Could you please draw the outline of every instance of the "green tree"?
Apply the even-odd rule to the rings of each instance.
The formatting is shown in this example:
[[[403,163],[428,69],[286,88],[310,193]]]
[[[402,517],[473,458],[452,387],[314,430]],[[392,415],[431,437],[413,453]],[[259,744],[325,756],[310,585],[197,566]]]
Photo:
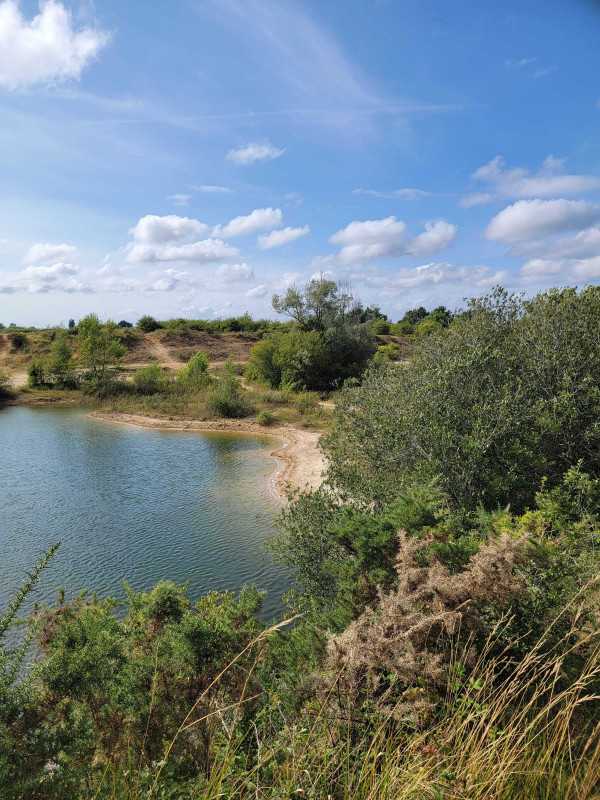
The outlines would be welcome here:
[[[209,381],[208,376],[209,360],[207,355],[200,349],[195,355],[191,357],[186,366],[179,375],[179,380],[186,385],[194,387],[201,387],[206,385]]]
[[[155,318],[149,315],[144,315],[138,320],[137,327],[139,330],[145,333],[149,333],[161,328],[162,326]]]
[[[52,347],[51,356],[46,369],[47,374],[52,382],[59,387],[73,386],[76,382],[76,377],[74,368],[73,355],[67,339],[67,334],[63,331],[56,337]]]
[[[116,366],[125,352],[125,348],[122,344],[118,332],[118,326],[110,320],[102,324],[97,315],[92,313],[81,320],[78,326],[78,348],[80,364],[88,370],[92,379],[104,381],[109,373],[110,368]]]
[[[68,327],[69,329],[73,329],[76,325],[75,320],[71,318],[68,322]]]

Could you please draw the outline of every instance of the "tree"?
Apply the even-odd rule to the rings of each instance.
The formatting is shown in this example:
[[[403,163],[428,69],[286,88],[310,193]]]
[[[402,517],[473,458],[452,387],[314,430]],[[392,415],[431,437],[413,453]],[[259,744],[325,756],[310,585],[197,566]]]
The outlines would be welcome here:
[[[66,332],[62,331],[56,338],[53,344],[51,353],[51,357],[46,369],[47,374],[50,378],[57,386],[62,388],[75,385],[76,380],[72,352],[67,340]]]
[[[179,380],[185,384],[194,387],[206,386],[209,381],[207,373],[210,362],[207,355],[200,349],[195,355],[191,357],[186,366],[179,375]]]
[[[295,388],[328,391],[342,384],[347,378],[359,378],[376,349],[376,341],[370,329],[370,324],[360,321],[365,311],[347,287],[321,277],[313,279],[301,290],[295,287],[290,288],[283,297],[275,295],[272,302],[275,310],[293,318],[295,325],[288,333],[272,332],[253,348],[248,366],[248,375],[276,388],[288,384]],[[374,315],[378,310],[371,309]]]
[[[403,317],[399,322],[407,322],[412,325],[417,325],[428,316],[428,311],[422,306],[415,309],[412,309],[406,312]]]
[[[79,363],[88,369],[91,376],[94,380],[104,380],[107,376],[109,368],[117,365],[125,352],[125,348],[121,343],[117,326],[114,322],[109,320],[105,324],[101,323],[97,315],[92,313],[81,320],[78,326],[78,341]]]
[[[68,328],[70,329],[74,328],[76,324],[74,319],[70,318],[68,322]]]
[[[156,319],[149,315],[143,315],[138,321],[137,326],[139,330],[145,333],[149,333],[161,328],[161,325]]]
[[[133,324],[125,320],[122,320],[117,323],[118,327],[123,328],[132,328]]]

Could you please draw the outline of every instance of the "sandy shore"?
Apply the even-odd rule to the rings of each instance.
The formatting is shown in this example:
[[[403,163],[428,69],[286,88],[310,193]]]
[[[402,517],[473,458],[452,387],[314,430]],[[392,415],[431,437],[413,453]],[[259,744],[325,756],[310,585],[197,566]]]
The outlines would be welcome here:
[[[130,424],[147,428],[180,431],[208,431],[267,436],[280,439],[284,442],[271,453],[280,463],[278,468],[269,481],[270,488],[275,497],[282,502],[286,502],[287,493],[289,489],[317,488],[322,482],[322,474],[326,468],[326,460],[318,448],[319,432],[283,425],[264,427],[254,421],[229,419],[205,421],[156,418],[136,414],[104,411],[100,410],[92,413],[91,417],[115,423]]]

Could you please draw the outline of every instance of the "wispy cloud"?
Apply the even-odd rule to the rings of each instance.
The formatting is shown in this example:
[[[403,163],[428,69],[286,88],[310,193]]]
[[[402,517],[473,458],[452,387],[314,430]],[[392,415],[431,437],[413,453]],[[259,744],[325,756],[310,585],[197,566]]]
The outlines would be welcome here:
[[[227,154],[227,159],[231,160],[237,165],[249,165],[258,161],[263,161],[274,160],[282,156],[285,152],[285,148],[275,148],[267,142],[263,143],[258,143],[254,142],[229,150]]]

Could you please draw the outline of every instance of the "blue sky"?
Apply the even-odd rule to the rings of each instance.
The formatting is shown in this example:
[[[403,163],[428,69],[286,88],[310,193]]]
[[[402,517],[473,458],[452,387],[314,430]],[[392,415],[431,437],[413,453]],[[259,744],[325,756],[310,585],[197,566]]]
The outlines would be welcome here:
[[[600,271],[600,4],[578,0],[449,2],[445,0],[298,0],[215,0],[38,2],[0,0],[0,321],[50,325],[96,311],[105,318],[228,316],[242,312],[271,317],[270,295],[321,273],[349,283],[364,302],[378,304],[394,321],[413,306],[455,305],[498,284],[529,293],[554,285],[597,283]]]

